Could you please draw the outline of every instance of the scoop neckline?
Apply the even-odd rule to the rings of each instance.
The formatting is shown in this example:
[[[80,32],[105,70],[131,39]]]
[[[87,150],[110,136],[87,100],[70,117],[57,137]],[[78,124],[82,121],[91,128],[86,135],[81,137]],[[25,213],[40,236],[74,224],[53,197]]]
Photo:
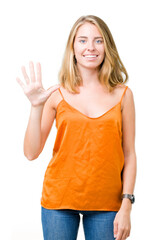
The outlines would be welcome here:
[[[116,107],[121,104],[121,100],[116,104],[104,113],[101,115],[97,117],[90,117],[80,111],[71,105],[63,98],[62,99],[58,104],[56,109],[58,110],[58,106],[59,107],[61,102],[63,102],[72,109],[76,112],[85,117],[86,118],[95,120],[101,118],[105,115],[109,113],[111,111]]]

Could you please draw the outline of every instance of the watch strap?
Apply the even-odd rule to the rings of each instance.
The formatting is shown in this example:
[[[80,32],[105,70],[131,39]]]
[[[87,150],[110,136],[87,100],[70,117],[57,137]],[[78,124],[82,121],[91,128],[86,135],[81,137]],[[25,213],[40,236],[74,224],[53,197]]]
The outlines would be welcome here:
[[[135,196],[133,194],[129,194],[125,193],[126,194],[122,194],[122,199],[125,198],[126,198],[130,199],[131,203],[134,203],[135,201]]]

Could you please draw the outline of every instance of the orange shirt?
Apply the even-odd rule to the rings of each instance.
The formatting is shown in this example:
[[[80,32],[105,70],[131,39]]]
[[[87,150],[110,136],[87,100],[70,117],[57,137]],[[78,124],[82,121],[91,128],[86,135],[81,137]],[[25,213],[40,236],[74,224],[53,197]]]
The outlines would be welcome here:
[[[73,107],[65,101],[60,89],[59,90],[63,98],[59,103],[57,107],[56,120],[57,133],[53,149],[52,157],[49,163],[44,176],[41,204],[44,208],[51,209],[62,209],[85,210],[93,210],[118,211],[121,205],[122,185],[122,172],[124,164],[124,156],[122,146],[122,124],[121,105],[122,99],[128,86],[126,86],[120,101],[113,107],[100,116],[95,118],[88,117]]]

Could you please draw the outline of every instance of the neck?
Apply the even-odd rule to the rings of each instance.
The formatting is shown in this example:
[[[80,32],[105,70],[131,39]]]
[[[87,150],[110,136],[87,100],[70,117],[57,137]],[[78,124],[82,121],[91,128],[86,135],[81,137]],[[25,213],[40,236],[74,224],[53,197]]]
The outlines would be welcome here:
[[[89,87],[89,88],[96,85],[96,86],[100,84],[98,77],[98,70],[96,69],[91,69],[87,68],[89,69],[85,68],[85,70],[83,67],[77,66],[81,77],[83,82],[83,87]]]

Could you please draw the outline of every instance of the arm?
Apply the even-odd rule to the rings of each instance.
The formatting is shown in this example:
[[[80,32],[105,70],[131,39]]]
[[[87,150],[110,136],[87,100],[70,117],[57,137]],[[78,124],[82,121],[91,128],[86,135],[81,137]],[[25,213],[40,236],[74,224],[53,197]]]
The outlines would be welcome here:
[[[52,93],[58,89],[60,87],[59,84],[53,86],[46,90],[44,89],[42,84],[41,67],[40,63],[37,63],[37,78],[36,78],[34,69],[34,65],[33,62],[29,62],[31,80],[27,74],[24,66],[22,66],[22,71],[26,84],[25,84],[17,77],[16,79],[22,88],[25,94],[31,103],[31,109],[30,116],[24,139],[24,154],[29,160],[33,160],[37,158],[41,152],[43,148],[48,135],[52,126],[55,116],[56,110],[55,112],[54,103],[53,98],[54,100],[54,98]]]
[[[40,148],[41,142],[41,121],[43,109],[43,105],[38,106],[36,107],[31,105],[31,110],[29,119],[27,128],[25,133],[24,142],[24,154],[29,160],[33,160],[38,154]]]
[[[126,193],[133,194],[134,190],[135,183],[136,177],[137,164],[136,161],[135,142],[135,109],[133,95],[132,91],[128,88],[126,92],[126,97],[122,113],[122,117],[123,125],[122,123],[123,129],[123,142],[124,162],[124,166],[122,178],[123,182],[123,193]],[[129,199],[125,198],[122,201],[121,209],[131,210],[132,205]]]
[[[31,106],[31,111],[29,120],[24,140],[24,154],[28,159],[29,160],[33,160],[37,158],[40,154],[42,151],[48,136],[53,124],[55,117],[55,111],[53,97],[53,93],[49,98],[44,105],[36,106],[37,107]]]
[[[136,163],[135,142],[135,108],[134,103],[133,94],[129,86],[126,92],[123,105],[122,116],[122,131],[123,141],[124,163],[124,167],[122,176],[123,186],[123,193],[133,194],[135,184],[136,174],[136,167],[137,169]],[[132,206],[132,205],[129,199],[124,198],[122,201],[122,205],[121,205],[120,209],[116,215],[114,222],[114,235],[117,236],[116,240],[121,240],[126,238],[129,236],[131,227],[130,220],[130,214]]]

